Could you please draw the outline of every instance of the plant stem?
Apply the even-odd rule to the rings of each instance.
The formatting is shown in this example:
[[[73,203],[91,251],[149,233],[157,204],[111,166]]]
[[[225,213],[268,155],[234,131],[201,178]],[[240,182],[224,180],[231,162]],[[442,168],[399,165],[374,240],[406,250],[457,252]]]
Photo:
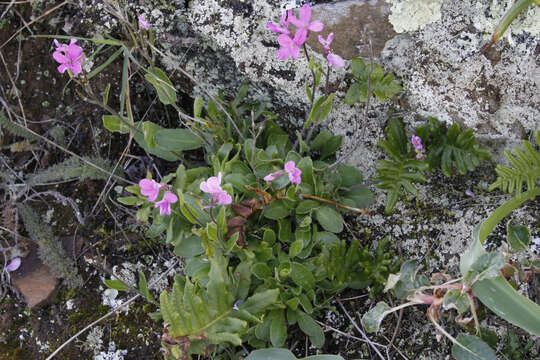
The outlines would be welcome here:
[[[368,215],[372,215],[372,212],[371,212],[367,210],[348,206],[338,203],[334,201],[319,197],[314,195],[308,194],[301,194],[299,195],[302,199],[303,198],[311,199],[330,204],[349,210],[356,212],[357,212]]]

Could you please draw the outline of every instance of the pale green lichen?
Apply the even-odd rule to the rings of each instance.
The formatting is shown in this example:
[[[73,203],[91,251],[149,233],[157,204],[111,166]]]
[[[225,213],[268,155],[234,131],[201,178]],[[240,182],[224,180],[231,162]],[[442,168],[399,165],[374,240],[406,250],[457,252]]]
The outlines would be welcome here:
[[[414,31],[422,29],[427,25],[441,19],[441,10],[442,0],[391,0],[392,5],[390,18],[388,19],[393,26],[395,31],[399,33]]]

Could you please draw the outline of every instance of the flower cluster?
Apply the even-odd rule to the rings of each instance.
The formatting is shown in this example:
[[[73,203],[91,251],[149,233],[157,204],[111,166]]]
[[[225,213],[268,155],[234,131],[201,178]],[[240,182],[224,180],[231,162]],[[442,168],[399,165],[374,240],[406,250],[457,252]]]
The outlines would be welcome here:
[[[330,33],[327,38],[328,39],[324,39],[320,34],[318,37],[319,42],[323,45],[324,51],[323,53],[326,57],[328,61],[331,66],[339,67],[343,67],[345,65],[344,61],[339,55],[335,54],[331,51],[330,45],[334,38],[334,34]]]
[[[225,190],[221,188],[222,173],[220,171],[217,177],[211,177],[201,183],[200,186],[201,191],[210,194],[213,202],[222,205],[228,205],[232,203],[232,198]]]
[[[75,39],[71,39],[69,44],[61,44],[55,38],[54,43],[56,48],[52,55],[55,60],[60,64],[57,69],[60,73],[64,73],[66,70],[70,70],[74,75],[76,75],[82,72],[82,63],[84,60],[84,56],[83,49],[79,46],[75,44],[77,40]]]
[[[411,141],[414,147],[415,151],[417,155],[416,156],[417,159],[422,159],[424,155],[424,151],[421,138],[417,136],[412,136]]]
[[[279,170],[264,177],[264,180],[270,182],[280,177],[286,173],[288,174],[289,179],[291,183],[297,184],[301,184],[301,175],[302,173],[300,169],[296,168],[294,161],[288,161],[285,165],[283,170]]]
[[[144,16],[140,15],[139,17],[138,15],[138,21],[139,27],[145,30],[149,30],[152,26],[152,24],[146,20]]]
[[[166,186],[165,184],[161,184],[152,179],[141,179],[138,184],[141,190],[141,194],[148,197],[148,201],[153,202],[156,200],[159,194],[160,190]],[[160,215],[168,214],[170,217],[171,213],[171,204],[172,204],[178,201],[178,197],[170,191],[166,191],[162,199],[154,204],[154,208],[160,207]]]
[[[311,7],[305,3],[300,10],[298,19],[293,15],[291,10],[284,12],[281,18],[281,25],[276,25],[272,23],[267,23],[267,27],[274,33],[280,33],[277,40],[281,47],[277,52],[278,59],[285,60],[292,56],[296,60],[299,55],[299,47],[304,44],[310,31],[316,32],[320,32],[324,26],[322,22],[316,21],[311,22]],[[298,28],[294,36],[291,39],[288,27],[291,22],[294,25]]]

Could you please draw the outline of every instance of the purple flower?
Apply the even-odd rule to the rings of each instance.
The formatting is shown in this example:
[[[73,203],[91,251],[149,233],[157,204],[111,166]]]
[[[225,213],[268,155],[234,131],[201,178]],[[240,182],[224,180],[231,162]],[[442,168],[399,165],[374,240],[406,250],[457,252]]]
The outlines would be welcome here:
[[[68,69],[75,75],[79,74],[82,70],[82,61],[84,60],[84,56],[83,49],[79,46],[75,44],[77,40],[72,38],[69,45],[65,44],[60,44],[55,38],[54,42],[57,47],[52,55],[55,60],[60,64],[57,69],[60,73],[64,73]]]
[[[281,34],[277,40],[281,47],[277,52],[277,57],[281,60],[285,60],[289,58],[289,57],[293,57],[294,59],[298,59],[300,48],[299,50],[298,36],[298,32],[292,40],[287,34]]]
[[[149,30],[152,26],[152,24],[147,21],[144,17],[145,16],[139,15],[141,16],[138,16],[139,27],[145,29],[145,30]]]
[[[333,53],[329,53],[331,54],[328,54],[327,59],[330,65],[336,67],[343,67],[345,64],[344,60],[338,55]]]
[[[285,174],[285,171],[283,170],[279,170],[275,172],[268,175],[263,178],[264,180],[269,182],[273,181],[278,178]]]
[[[323,23],[318,21],[310,22],[311,18],[311,9],[309,5],[305,3],[300,10],[299,19],[297,19],[294,15],[290,16],[290,22],[295,25],[298,29],[296,33],[295,38],[298,36],[297,43],[300,46],[306,41],[309,31],[320,32],[324,27]]]
[[[422,145],[421,138],[417,136],[412,136],[411,141],[413,145],[416,152],[416,158],[419,160],[423,158],[424,156],[424,150]]]
[[[159,207],[160,209],[160,217],[164,214],[171,215],[171,209],[170,205],[178,201],[178,197],[173,193],[169,191],[166,191],[161,201],[157,202],[154,206],[155,208]]]
[[[270,182],[280,177],[286,173],[288,174],[289,179],[291,183],[300,184],[301,182],[301,170],[295,167],[295,161],[288,161],[285,165],[283,170],[279,170],[264,177],[264,180]]]
[[[200,187],[201,191],[210,194],[212,198],[212,201],[221,205],[227,205],[232,203],[232,198],[226,191],[221,188],[220,183],[221,185],[222,175],[220,171],[217,177],[210,177],[205,181],[201,182]]]
[[[465,192],[465,194],[473,198],[475,197],[475,196],[474,192],[469,189],[468,188]]]
[[[338,55],[331,52],[331,50],[330,45],[334,38],[334,34],[330,33],[327,38],[328,39],[324,39],[320,34],[318,37],[319,42],[323,45],[324,50],[324,54],[327,58],[328,61],[331,66],[339,67],[343,67],[345,64],[343,59]]]
[[[423,151],[422,141],[420,137],[416,136],[412,136],[411,141],[415,149],[415,151],[420,152],[418,151]]]
[[[289,34],[288,26],[290,22],[290,17],[292,17],[292,10],[288,10],[288,11],[283,13],[281,19],[281,26],[273,24],[273,23],[269,22],[265,25],[273,32],[276,33]],[[288,17],[287,15],[288,12]]]
[[[152,202],[156,200],[159,194],[160,189],[164,186],[151,179],[141,179],[138,183],[141,189],[141,194],[147,196],[148,196],[148,201]]]
[[[240,304],[244,302],[244,300],[237,300],[233,305],[233,310],[238,310],[236,311],[240,310],[238,306]]]
[[[291,183],[300,184],[301,182],[301,170],[295,167],[295,163],[294,161],[290,161],[285,164],[284,170],[288,173],[289,179]]]
[[[332,33],[330,33],[327,38],[328,39],[324,39],[320,34],[318,37],[319,42],[323,45],[324,49],[329,52],[330,50],[330,45],[334,38],[334,34]]]
[[[17,257],[11,260],[11,261],[5,268],[6,271],[11,272],[15,271],[20,267],[21,263],[21,258]]]

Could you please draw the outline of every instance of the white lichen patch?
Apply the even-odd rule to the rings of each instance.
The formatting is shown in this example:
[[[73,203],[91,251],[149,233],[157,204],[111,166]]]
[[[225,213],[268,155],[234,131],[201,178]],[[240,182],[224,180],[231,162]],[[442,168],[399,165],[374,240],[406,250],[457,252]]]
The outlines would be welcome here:
[[[104,333],[104,329],[100,326],[96,326],[91,328],[88,334],[84,343],[83,342],[83,347],[86,351],[90,351],[94,353],[94,354],[98,354],[102,349],[103,345],[103,340],[102,340]]]
[[[93,357],[93,360],[124,360],[124,356],[127,355],[127,350],[118,350],[116,349],[116,345],[114,341],[110,341],[107,352],[103,351]]]
[[[102,304],[106,306],[110,307],[114,309],[120,306],[124,303],[124,300],[120,299],[117,298],[119,293],[118,290],[114,289],[107,289],[103,292],[102,297]],[[123,311],[127,314],[129,311],[129,305],[121,307],[118,311]]]
[[[389,18],[390,23],[394,26],[394,30],[398,33],[408,32],[423,29],[427,25],[441,19],[441,8],[442,0],[391,0],[392,6]]]

